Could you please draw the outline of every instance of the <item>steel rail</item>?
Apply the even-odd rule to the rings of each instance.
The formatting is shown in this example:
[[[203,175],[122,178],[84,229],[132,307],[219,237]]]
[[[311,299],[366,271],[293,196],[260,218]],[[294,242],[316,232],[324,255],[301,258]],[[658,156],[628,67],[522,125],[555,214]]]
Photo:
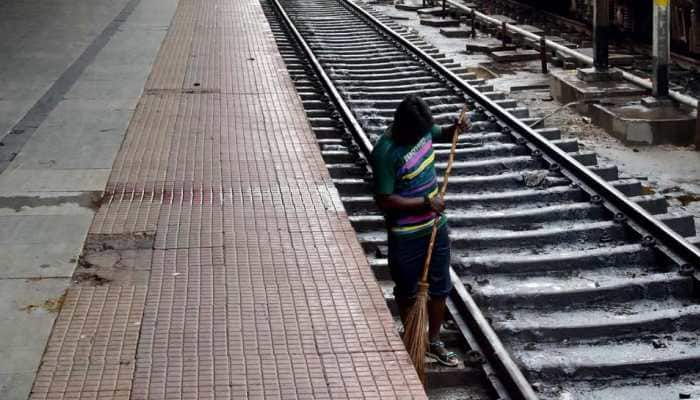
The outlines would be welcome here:
[[[500,120],[504,122],[511,130],[524,138],[545,154],[557,162],[562,169],[566,170],[582,183],[590,187],[593,191],[618,209],[630,219],[638,224],[657,240],[676,253],[687,263],[696,268],[700,267],[700,249],[692,245],[680,235],[656,219],[640,206],[630,200],[621,192],[572,157],[473,87],[412,43],[387,26],[361,7],[350,0],[338,0],[370,21],[379,29],[391,38],[412,52],[424,62],[450,81],[457,87]]]
[[[486,377],[491,381],[495,391],[505,400],[509,399],[538,400],[538,397],[497,335],[467,290],[459,277],[451,267],[450,269],[451,279],[455,286],[452,296],[456,296],[460,301],[459,309],[467,314],[462,317],[467,317],[471,328],[478,337],[483,350],[487,350],[484,355],[491,360],[495,359],[495,365],[499,367],[510,385],[510,389],[507,394],[503,394],[500,379],[491,375]],[[372,145],[363,129],[356,119],[308,45],[281,4],[276,0],[271,0],[279,14],[301,48],[336,106],[348,128],[360,144],[360,148],[367,158],[371,153]]]
[[[593,58],[550,40],[544,39],[548,48],[552,49],[569,56],[587,65],[593,65],[594,61]],[[503,22],[497,19],[480,12],[473,8],[460,3],[456,0],[444,0],[450,5],[467,13],[472,14],[479,19],[488,23],[499,27],[503,27]],[[623,78],[630,82],[649,90],[653,90],[653,84],[648,80],[625,71],[621,70]],[[673,99],[694,109],[698,107],[698,100],[692,97],[676,91],[670,91],[669,96]],[[515,25],[506,23],[505,25],[507,30],[529,39],[538,44],[542,37],[518,27]]]
[[[369,160],[373,146],[368,136],[357,120],[352,112],[343,99],[340,94],[309,46],[292,21],[278,0],[272,0],[272,1],[286,25],[293,35],[298,44],[302,49],[307,57],[314,71],[318,77],[333,103],[337,109],[343,121],[357,142],[364,156]]]

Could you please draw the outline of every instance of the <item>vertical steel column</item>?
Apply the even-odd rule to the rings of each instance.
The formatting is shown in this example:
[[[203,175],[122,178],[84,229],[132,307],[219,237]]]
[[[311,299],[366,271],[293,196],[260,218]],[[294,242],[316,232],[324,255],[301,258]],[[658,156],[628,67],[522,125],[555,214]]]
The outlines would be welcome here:
[[[696,151],[700,151],[700,102],[698,102],[698,105],[696,113],[696,128],[694,141],[695,145],[695,149]]]
[[[544,33],[543,33],[540,39],[540,52],[541,66],[541,70],[542,74],[547,74],[548,72],[548,64],[547,53],[546,38]]]
[[[507,47],[508,41],[508,35],[507,24],[504,20],[501,25],[502,46],[505,49]]]
[[[691,19],[689,47],[690,52],[695,53],[700,53],[700,0],[694,0],[693,4],[693,8],[691,12]]]
[[[607,71],[609,67],[609,45],[610,23],[610,5],[609,0],[595,0],[594,5],[594,66],[597,71]]]
[[[476,17],[475,10],[473,7],[471,10],[471,36],[472,38],[476,38]]]
[[[653,74],[653,95],[656,97],[667,97],[669,93],[669,73],[670,51],[670,0],[654,0],[653,19],[653,57],[654,61]]]

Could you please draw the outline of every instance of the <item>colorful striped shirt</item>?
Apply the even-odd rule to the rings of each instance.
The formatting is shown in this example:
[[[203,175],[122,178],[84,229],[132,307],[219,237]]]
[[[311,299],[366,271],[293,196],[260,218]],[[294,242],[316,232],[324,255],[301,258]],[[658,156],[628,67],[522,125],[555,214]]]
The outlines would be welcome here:
[[[438,184],[435,169],[435,157],[432,144],[433,139],[441,136],[441,128],[436,125],[419,140],[414,146],[404,146],[396,144],[391,137],[385,134],[377,142],[372,153],[372,161],[375,183],[375,194],[390,195],[395,194],[404,197],[434,197],[438,192]],[[431,211],[413,212],[397,211],[385,216],[389,233],[402,238],[409,238],[420,237],[431,233],[433,222],[436,216],[435,212]],[[444,215],[440,218],[440,227],[446,223],[446,219]]]

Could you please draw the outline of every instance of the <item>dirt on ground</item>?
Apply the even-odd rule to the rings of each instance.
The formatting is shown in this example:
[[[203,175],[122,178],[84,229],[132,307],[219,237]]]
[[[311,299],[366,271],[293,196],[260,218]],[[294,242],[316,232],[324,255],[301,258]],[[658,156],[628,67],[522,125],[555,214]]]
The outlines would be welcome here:
[[[72,282],[74,286],[99,286],[109,283],[133,284],[138,283],[146,283],[149,275],[155,234],[150,233],[129,235],[90,235],[87,240],[82,253],[78,261],[78,265],[73,275]]]

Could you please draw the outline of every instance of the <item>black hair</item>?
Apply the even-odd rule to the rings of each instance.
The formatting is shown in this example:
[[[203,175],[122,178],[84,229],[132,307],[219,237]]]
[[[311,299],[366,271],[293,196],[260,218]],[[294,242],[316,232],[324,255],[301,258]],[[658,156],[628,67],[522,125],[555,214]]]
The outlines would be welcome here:
[[[418,96],[412,94],[404,98],[397,108],[394,115],[394,120],[390,130],[392,139],[397,143],[403,145],[411,145],[417,143],[431,128],[434,124],[433,118],[429,107],[425,101]]]

